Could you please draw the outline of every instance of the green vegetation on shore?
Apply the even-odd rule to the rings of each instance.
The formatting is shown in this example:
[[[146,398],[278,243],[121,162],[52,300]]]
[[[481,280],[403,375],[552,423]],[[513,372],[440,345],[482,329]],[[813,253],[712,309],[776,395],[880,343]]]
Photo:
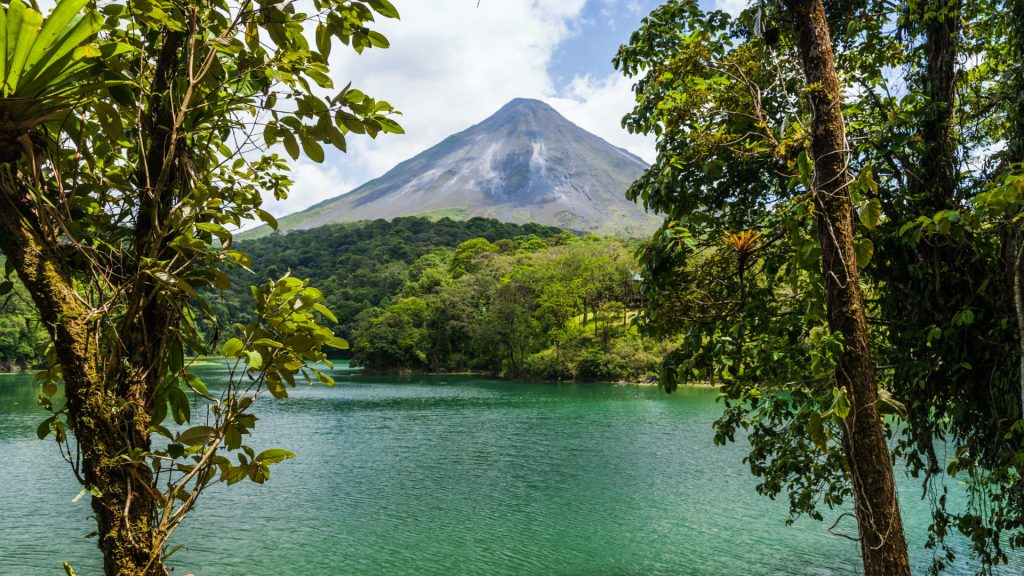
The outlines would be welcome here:
[[[221,318],[241,322],[250,321],[248,286],[287,274],[310,280],[323,291],[325,304],[339,317],[335,332],[353,345],[353,363],[373,372],[475,372],[517,379],[559,379],[643,381],[653,379],[667,347],[639,334],[633,321],[641,304],[636,259],[622,241],[591,236],[581,238],[556,228],[532,224],[520,225],[479,218],[463,221],[410,217],[327,226],[313,230],[274,235],[243,243],[252,258],[252,274],[238,270],[231,271],[234,287],[209,300]],[[40,365],[43,331],[20,283],[0,304],[0,371]]]
[[[252,256],[255,278],[236,272],[235,287],[219,299],[229,318],[246,319],[244,285],[290,273],[299,278],[308,278],[323,291],[325,303],[338,317],[337,334],[352,343],[353,362],[372,372],[476,372],[521,379],[647,380],[653,378],[665,350],[660,343],[640,336],[632,320],[641,304],[636,273],[640,266],[622,241],[591,236],[580,238],[559,229],[535,224],[518,225],[479,217],[464,221],[410,217],[336,225],[269,236],[242,244]]]
[[[387,306],[369,308],[358,316],[353,341],[353,363],[378,372],[411,370],[441,372],[473,371],[520,379],[559,380],[563,379],[640,381],[653,379],[666,349],[663,343],[640,335],[632,319],[643,302],[638,290],[637,262],[619,240],[589,236],[581,239],[559,235],[544,241],[532,235],[492,243],[482,238],[470,239],[453,249],[438,249],[420,258],[407,270],[408,280]]]
[[[41,348],[45,345],[46,334],[32,306],[28,295],[20,281],[13,277],[6,285],[7,280],[0,280],[0,373],[17,372],[39,365],[42,360]],[[6,263],[4,257],[0,254],[0,267]]]

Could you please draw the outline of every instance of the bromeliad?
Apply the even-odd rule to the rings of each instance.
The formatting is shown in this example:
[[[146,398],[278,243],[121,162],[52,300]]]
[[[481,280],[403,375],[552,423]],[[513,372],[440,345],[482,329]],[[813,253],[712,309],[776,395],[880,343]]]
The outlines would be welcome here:
[[[99,48],[89,43],[103,24],[103,17],[94,10],[82,11],[88,0],[62,0],[47,18],[18,0],[13,0],[6,10],[0,7],[0,121],[0,162],[14,162],[27,150],[31,149],[30,132],[44,123],[62,117],[70,107],[70,103],[86,94],[93,88],[81,80],[99,54]]]

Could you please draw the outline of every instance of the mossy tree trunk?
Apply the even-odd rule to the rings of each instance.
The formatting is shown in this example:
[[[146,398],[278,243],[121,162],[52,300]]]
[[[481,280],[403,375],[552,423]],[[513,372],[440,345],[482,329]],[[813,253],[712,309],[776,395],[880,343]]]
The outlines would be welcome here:
[[[1024,4],[1024,0],[1012,0],[1010,7],[1010,20],[1013,24],[1010,35],[1012,61],[1009,85],[1009,101],[1013,103],[1010,110],[1010,126],[1009,161],[1024,166],[1024,59]],[[1011,271],[1017,322],[1020,354],[1019,369],[1020,418],[1024,419],[1024,233],[1018,231],[1010,236],[1014,250],[1011,256]]]
[[[121,457],[136,448],[149,450],[148,410],[141,394],[122,404],[116,401],[116,392],[108,387],[102,368],[101,351],[97,349],[96,321],[86,315],[87,311],[74,287],[73,276],[52,245],[41,242],[37,232],[43,216],[13,178],[5,177],[3,181],[3,205],[0,211],[0,249],[10,259],[29,292],[51,337],[60,366],[68,405],[68,417],[75,435],[81,459],[75,470],[82,484],[93,491],[91,503],[98,527],[98,544],[103,553],[106,575],[145,576],[166,574],[153,533],[155,502],[151,491],[152,473],[148,465],[125,462]]]
[[[845,421],[844,449],[854,496],[865,576],[910,576],[910,568],[891,462],[882,419],[877,407],[878,393],[857,263],[849,186],[848,153],[842,107],[842,99],[825,11],[821,0],[786,0],[798,34],[798,46],[808,87],[809,102],[812,109],[811,144],[814,166],[813,188],[829,327],[843,336],[844,350],[836,370],[836,380],[849,397],[851,410]]]

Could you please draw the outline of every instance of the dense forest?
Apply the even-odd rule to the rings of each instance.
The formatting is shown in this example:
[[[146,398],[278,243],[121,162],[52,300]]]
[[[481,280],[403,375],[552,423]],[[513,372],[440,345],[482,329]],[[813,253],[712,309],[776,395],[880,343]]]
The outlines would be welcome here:
[[[422,257],[407,270],[408,280],[388,306],[369,308],[358,316],[353,343],[355,363],[373,370],[473,371],[525,379],[653,380],[665,349],[662,343],[639,335],[634,319],[642,304],[635,258],[618,240],[589,236],[579,239],[567,235],[552,236],[545,242],[533,235],[492,242],[482,238],[469,239],[452,250],[436,250]]]
[[[308,280],[323,292],[326,304],[339,319],[335,330],[339,336],[350,338],[355,320],[360,313],[372,307],[389,305],[391,298],[400,293],[408,280],[410,268],[418,259],[439,249],[451,249],[468,240],[479,238],[494,242],[529,236],[544,240],[554,237],[572,236],[560,229],[533,224],[517,225],[480,218],[461,221],[407,217],[390,220],[378,220],[326,226],[309,230],[270,235],[238,244],[252,259],[251,271],[237,270],[232,271],[233,287],[221,294],[221,303],[230,318],[244,318],[252,311],[248,286],[290,273],[296,277]]]
[[[459,221],[410,217],[336,225],[269,236],[240,244],[252,256],[254,276],[236,270],[234,288],[218,296],[228,318],[245,319],[248,295],[245,285],[289,273],[310,281],[323,292],[324,302],[340,320],[334,331],[352,343],[353,362],[373,371],[477,371],[511,378],[592,379],[643,379],[653,377],[660,359],[658,345],[639,336],[633,320],[640,304],[636,274],[638,263],[620,241],[592,236],[581,238],[559,229],[533,224],[518,225],[480,218]]]

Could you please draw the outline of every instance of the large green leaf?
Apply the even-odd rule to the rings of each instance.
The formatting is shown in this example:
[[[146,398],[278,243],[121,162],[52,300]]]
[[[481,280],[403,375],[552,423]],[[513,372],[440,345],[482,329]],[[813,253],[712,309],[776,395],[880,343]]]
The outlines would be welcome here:
[[[5,38],[6,42],[4,58],[8,63],[13,59],[13,55],[17,42],[17,36],[20,31],[23,17],[26,7],[24,3],[20,0],[13,0],[10,4],[8,10],[7,17]],[[7,70],[5,70],[4,79],[7,77]]]
[[[7,12],[0,5],[0,81],[6,78],[7,66],[7,47],[8,43],[7,36],[7,27],[8,23]],[[4,92],[0,91],[0,95]]]
[[[54,47],[58,45],[56,41],[65,35],[72,20],[85,5],[88,0],[62,0],[47,18],[33,46],[25,65],[26,70],[31,72],[34,66],[53,51]]]
[[[71,21],[71,28],[62,36],[56,44],[45,51],[45,57],[41,58],[26,75],[25,95],[31,96],[43,92],[48,88],[52,90],[72,73],[81,69],[80,62],[86,57],[90,56],[90,52],[75,51],[99,30],[103,22],[102,16],[93,10],[84,15]],[[72,69],[66,69],[69,64]]]
[[[39,32],[43,20],[41,14],[31,9],[24,9],[19,29],[16,36],[16,43],[11,60],[6,80],[7,89],[12,93],[16,94],[19,81],[29,54]]]

